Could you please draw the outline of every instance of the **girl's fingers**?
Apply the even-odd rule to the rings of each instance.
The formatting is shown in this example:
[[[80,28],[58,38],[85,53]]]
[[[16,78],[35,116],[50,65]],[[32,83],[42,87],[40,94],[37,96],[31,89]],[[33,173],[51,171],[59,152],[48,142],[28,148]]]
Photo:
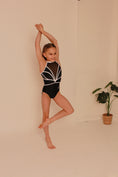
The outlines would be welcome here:
[[[42,30],[44,28],[42,24],[41,25]]]
[[[43,28],[42,24],[35,24],[36,29],[37,29],[41,34],[43,30]]]

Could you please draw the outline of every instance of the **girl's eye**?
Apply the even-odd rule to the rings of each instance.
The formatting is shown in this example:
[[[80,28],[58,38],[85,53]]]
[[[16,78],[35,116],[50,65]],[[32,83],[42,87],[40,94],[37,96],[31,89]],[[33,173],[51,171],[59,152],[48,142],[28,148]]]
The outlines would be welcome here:
[[[49,55],[53,55],[51,52]],[[56,53],[53,54],[56,55]]]

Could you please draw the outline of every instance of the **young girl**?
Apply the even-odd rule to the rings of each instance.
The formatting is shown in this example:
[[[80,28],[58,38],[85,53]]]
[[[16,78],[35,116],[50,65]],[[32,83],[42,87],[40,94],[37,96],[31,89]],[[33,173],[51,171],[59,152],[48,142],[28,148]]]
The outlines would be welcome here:
[[[62,72],[61,68],[61,64],[59,58],[59,49],[57,41],[52,35],[45,31],[42,24],[36,24],[35,26],[38,31],[35,42],[36,55],[39,62],[39,69],[44,81],[44,86],[42,92],[42,103],[43,119],[42,123],[39,127],[39,128],[43,128],[45,133],[45,138],[48,148],[52,149],[57,147],[52,144],[51,139],[49,135],[49,129],[48,125],[56,120],[73,113],[74,110],[72,106],[68,100],[60,93],[60,84]],[[62,110],[57,113],[49,119],[49,111],[51,99],[53,99],[56,103],[56,104],[62,108]],[[45,44],[41,53],[41,50],[40,43],[42,34],[48,38],[51,43]]]

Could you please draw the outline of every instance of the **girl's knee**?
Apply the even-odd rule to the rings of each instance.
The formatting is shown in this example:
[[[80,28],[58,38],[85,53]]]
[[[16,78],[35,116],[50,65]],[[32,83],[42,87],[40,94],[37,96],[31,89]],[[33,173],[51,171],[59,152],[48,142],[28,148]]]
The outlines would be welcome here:
[[[67,114],[72,114],[74,112],[74,108],[72,107],[70,108],[69,108],[67,112],[69,113]]]

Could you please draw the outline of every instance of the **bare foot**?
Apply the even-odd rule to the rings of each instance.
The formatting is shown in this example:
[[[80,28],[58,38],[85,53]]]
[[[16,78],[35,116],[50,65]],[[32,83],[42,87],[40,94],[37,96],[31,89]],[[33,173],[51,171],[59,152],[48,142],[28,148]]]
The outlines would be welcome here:
[[[57,148],[52,144],[50,137],[47,137],[45,138],[48,148],[53,149]]]
[[[51,123],[50,119],[47,119],[41,124],[40,125],[38,128],[45,128],[48,124],[49,126],[50,121]]]

